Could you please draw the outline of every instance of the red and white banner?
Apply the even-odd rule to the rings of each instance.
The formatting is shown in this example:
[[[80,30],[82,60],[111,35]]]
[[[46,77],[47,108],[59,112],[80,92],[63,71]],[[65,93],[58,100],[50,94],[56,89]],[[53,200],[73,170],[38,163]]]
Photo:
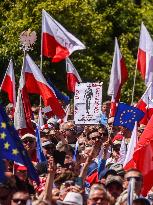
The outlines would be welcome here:
[[[44,10],[42,10],[42,54],[47,57],[52,58],[52,62],[58,62],[65,59],[66,58],[74,52],[74,51],[79,50],[85,49],[85,47],[83,43],[75,37],[69,32],[59,23],[53,18]]]
[[[140,72],[142,77],[145,82],[146,85],[148,85],[148,83],[153,81],[153,42],[149,33],[144,24],[142,22],[141,27],[140,36],[138,52],[137,57],[137,67]]]
[[[54,91],[47,82],[43,75],[41,71],[28,54],[26,55],[25,64],[25,76],[27,92],[37,94],[41,96],[43,100],[45,106],[50,106],[52,110],[53,114],[60,118],[63,118],[65,115],[64,109],[63,109],[54,92]]]
[[[79,74],[78,73],[76,69],[73,65],[70,59],[68,57],[66,60],[66,64],[67,80],[67,88],[69,91],[74,93],[75,91],[75,87],[76,83],[82,82],[82,81]]]
[[[115,38],[115,48],[113,60],[111,72],[109,85],[108,90],[108,95],[112,96],[113,94],[115,101],[118,101],[120,97],[120,93],[122,85],[127,81],[128,77],[128,73],[125,65],[124,60],[121,54],[118,43],[117,38]]]
[[[15,109],[16,103],[16,97],[15,82],[15,78],[14,73],[13,64],[12,60],[10,60],[7,70],[1,85],[1,90],[7,93],[8,95],[9,100],[13,105]]]

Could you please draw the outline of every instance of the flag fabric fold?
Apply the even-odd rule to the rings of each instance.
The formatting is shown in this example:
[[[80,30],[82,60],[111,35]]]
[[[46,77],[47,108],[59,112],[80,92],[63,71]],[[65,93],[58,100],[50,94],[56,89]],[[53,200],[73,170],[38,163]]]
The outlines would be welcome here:
[[[1,86],[1,90],[7,93],[8,95],[9,100],[13,105],[15,109],[16,103],[16,97],[15,82],[14,70],[13,66],[13,62],[14,61],[10,60],[8,67],[6,71],[6,73],[2,82]]]
[[[14,124],[16,129],[20,131],[19,132],[21,136],[27,133],[31,133],[34,134],[34,131],[31,120],[32,118],[32,113],[31,106],[25,83],[25,56],[24,58],[23,67],[21,71],[21,76],[20,76],[18,92],[17,101],[14,114]]]
[[[153,81],[153,42],[149,33],[144,24],[142,22],[141,27],[140,36],[138,52],[137,57],[137,68],[139,71],[142,77],[145,82],[146,85],[148,85],[148,83]]]
[[[66,64],[67,80],[67,87],[68,91],[73,92],[74,94],[75,90],[75,87],[76,83],[82,82],[82,81],[76,69],[69,58],[66,59]]]
[[[48,83],[53,89],[56,95],[59,100],[64,101],[64,102],[67,106],[70,102],[70,100],[69,96],[67,96],[61,93],[53,84],[50,80],[47,81]]]
[[[128,148],[124,163],[123,162],[123,167],[126,171],[127,170],[131,168],[134,168],[135,166],[135,164],[133,160],[134,149],[135,149],[138,142],[137,131],[137,122],[135,122],[135,125],[133,129],[129,145],[128,144]]]
[[[3,159],[6,159],[14,161],[18,163],[22,164],[27,167],[28,174],[30,178],[34,180],[38,183],[39,183],[39,178],[37,173],[25,149],[19,137],[17,132],[14,127],[9,120],[1,104],[0,106],[0,143],[2,146],[2,155]]]
[[[153,85],[151,81],[148,85],[148,86],[146,90],[141,98],[138,102],[136,107],[141,110],[145,113],[144,117],[141,119],[140,124],[142,124],[146,125],[150,119],[153,113]]]
[[[44,124],[42,120],[43,120],[42,115],[41,109],[40,107],[39,112],[38,125],[36,122],[36,141],[37,149],[36,147],[37,153],[37,158],[39,163],[43,162],[47,161],[46,160],[45,156],[43,152],[41,140],[40,133],[41,126],[45,125]]]
[[[121,102],[123,103],[120,102],[118,105],[118,106],[114,120],[114,126],[121,126],[125,127],[131,131],[133,130],[136,120],[138,122],[143,118],[144,114],[144,112],[143,112],[137,108],[129,105],[125,103]]]
[[[25,77],[27,92],[30,93],[37,94],[41,96],[43,100],[45,106],[50,106],[52,110],[53,114],[60,118],[63,118],[65,115],[64,109],[62,107],[56,96],[54,91],[47,82],[43,75],[41,71],[28,54],[26,55],[25,66]]]
[[[128,74],[125,63],[120,51],[118,43],[117,38],[115,38],[115,47],[113,61],[111,71],[110,80],[108,90],[108,95],[113,96],[116,101],[118,101],[120,98],[120,93],[122,85],[126,82],[128,78]]]
[[[50,58],[52,58],[52,62],[58,62],[62,60],[63,60],[74,52],[74,51],[79,50],[85,49],[85,47],[83,43],[75,37],[69,32],[59,23],[53,18],[44,10],[42,10],[42,54],[47,57]]]
[[[136,165],[136,168],[141,171],[141,172],[143,176],[143,184],[142,195],[145,196],[152,187],[153,185],[153,147],[153,116],[152,116],[148,123],[139,140],[135,149],[135,151],[133,155],[133,159]]]

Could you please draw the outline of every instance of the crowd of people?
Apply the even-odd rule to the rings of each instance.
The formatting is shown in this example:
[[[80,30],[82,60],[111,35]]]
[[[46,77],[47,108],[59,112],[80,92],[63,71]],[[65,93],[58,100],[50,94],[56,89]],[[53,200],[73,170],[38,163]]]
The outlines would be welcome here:
[[[46,160],[43,162],[38,162],[36,151],[36,134],[27,133],[21,137],[22,142],[29,155],[29,156],[39,175],[40,180],[40,184],[38,185],[29,178],[26,167],[7,160],[5,160],[6,169],[5,173],[6,179],[5,183],[0,183],[0,205],[14,205],[18,204],[23,205],[57,205],[65,204],[70,205],[114,205],[112,204],[121,205],[131,204],[129,200],[130,191],[129,186],[134,178],[134,182],[132,187],[132,205],[148,205],[153,203],[153,189],[151,189],[146,197],[141,196],[141,191],[143,184],[143,177],[140,171],[134,168],[128,170],[124,170],[120,157],[120,149],[123,136],[125,139],[127,148],[132,133],[127,129],[123,127],[113,127],[113,118],[109,118],[110,104],[109,101],[102,104],[101,121],[99,125],[74,125],[72,110],[70,112],[66,122],[60,122],[56,119],[52,117],[48,119],[44,114],[44,123],[49,126],[43,126],[40,132],[42,147]],[[39,107],[32,107],[34,119],[37,122],[38,118]],[[140,138],[144,128],[144,127],[140,126],[137,134]],[[12,118],[11,107],[7,107],[7,112],[9,117]]]

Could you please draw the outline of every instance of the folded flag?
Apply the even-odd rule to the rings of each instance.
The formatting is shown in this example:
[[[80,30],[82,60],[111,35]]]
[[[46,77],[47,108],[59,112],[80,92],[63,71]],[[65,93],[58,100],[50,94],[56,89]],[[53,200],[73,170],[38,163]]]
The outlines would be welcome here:
[[[13,125],[9,120],[7,114],[6,114],[2,105],[0,105],[0,142],[2,149],[2,158],[5,159],[11,160],[16,162],[22,164],[27,167],[28,175],[29,177],[38,183],[39,183],[39,177],[28,155],[26,150],[25,150],[23,145],[18,135],[18,134]]]
[[[143,118],[144,114],[144,112],[143,112],[137,108],[129,105],[125,103],[119,103],[118,106],[116,114],[114,120],[114,126],[121,126],[125,127],[131,131],[133,130],[136,120],[138,122]]]

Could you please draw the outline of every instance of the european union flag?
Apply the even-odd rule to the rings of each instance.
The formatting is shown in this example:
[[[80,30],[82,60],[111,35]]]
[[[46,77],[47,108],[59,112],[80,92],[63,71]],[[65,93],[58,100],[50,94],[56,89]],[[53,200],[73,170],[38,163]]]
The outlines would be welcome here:
[[[3,183],[5,180],[5,174],[4,174],[6,170],[5,168],[5,164],[3,160],[2,153],[2,147],[0,143],[0,183]]]
[[[17,132],[14,127],[12,122],[10,122],[8,117],[2,105],[0,103],[0,139],[2,158],[5,159],[6,159],[14,161],[18,163],[20,163],[27,167],[27,169],[29,177],[38,183],[39,183],[39,177],[23,145]]]
[[[114,126],[122,126],[127,128],[131,131],[133,130],[135,122],[137,121],[138,123],[144,116],[144,112],[143,112],[137,108],[129,105],[125,103],[119,103],[118,106],[116,114],[114,120]]]

